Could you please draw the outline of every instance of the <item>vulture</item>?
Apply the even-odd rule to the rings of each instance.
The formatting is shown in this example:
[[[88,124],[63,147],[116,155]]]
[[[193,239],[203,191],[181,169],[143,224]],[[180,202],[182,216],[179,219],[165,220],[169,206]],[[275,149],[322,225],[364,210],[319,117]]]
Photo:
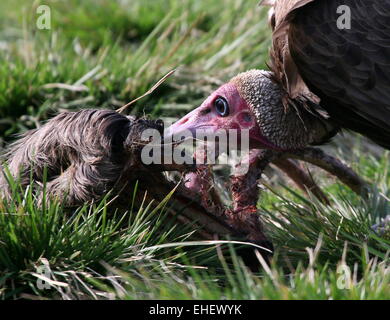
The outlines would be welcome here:
[[[270,21],[273,28],[269,67],[271,71],[252,70],[239,74],[214,92],[197,108],[172,125],[168,130],[167,135],[178,135],[184,130],[194,131],[199,128],[212,130],[225,129],[249,129],[250,144],[251,148],[269,149],[281,151],[299,150],[311,145],[320,145],[325,143],[342,130],[350,130],[360,133],[385,148],[390,149],[390,0],[266,0],[265,3],[272,6]]]

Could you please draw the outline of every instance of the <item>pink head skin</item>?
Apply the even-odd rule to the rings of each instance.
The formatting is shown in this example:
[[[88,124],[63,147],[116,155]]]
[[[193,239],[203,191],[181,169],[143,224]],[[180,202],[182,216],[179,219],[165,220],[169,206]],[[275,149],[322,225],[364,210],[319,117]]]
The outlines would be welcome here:
[[[213,132],[223,129],[227,130],[232,129],[238,130],[238,137],[240,137],[240,130],[245,129],[249,129],[250,148],[266,148],[280,150],[265,138],[261,133],[255,117],[245,100],[241,97],[234,83],[231,82],[223,85],[215,91],[197,108],[186,115],[168,128],[165,134],[166,137],[177,135],[186,130],[190,131],[194,136],[197,129],[206,129]]]

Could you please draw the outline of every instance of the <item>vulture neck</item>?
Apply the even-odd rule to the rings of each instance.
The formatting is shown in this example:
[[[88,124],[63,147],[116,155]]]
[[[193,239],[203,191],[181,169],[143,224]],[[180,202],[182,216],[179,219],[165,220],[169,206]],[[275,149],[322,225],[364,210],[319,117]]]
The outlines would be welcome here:
[[[294,99],[289,98],[288,94],[276,80],[272,72],[257,70],[251,70],[232,79],[232,81],[237,87],[240,93],[247,103],[255,116],[262,135],[266,139],[277,148],[285,151],[301,149],[309,145],[325,143],[335,133],[333,125],[328,121],[326,117],[320,114],[321,107],[311,100],[304,96],[300,96]]]

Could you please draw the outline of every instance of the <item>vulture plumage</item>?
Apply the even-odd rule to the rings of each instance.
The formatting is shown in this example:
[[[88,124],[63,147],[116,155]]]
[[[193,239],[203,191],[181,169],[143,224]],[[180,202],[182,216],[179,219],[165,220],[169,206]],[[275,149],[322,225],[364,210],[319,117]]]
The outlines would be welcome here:
[[[219,129],[250,128],[250,141],[253,148],[266,148],[284,151],[301,149],[309,145],[316,145],[325,143],[341,129],[349,129],[364,135],[385,148],[390,149],[390,0],[267,0],[266,3],[273,6],[270,18],[273,29],[273,42],[270,54],[270,72],[257,70],[253,70],[240,74],[214,92],[202,105],[171,126],[168,133],[177,134],[186,129],[193,131],[198,128],[214,130]],[[346,12],[345,6],[350,9],[351,28],[342,28],[338,22]]]

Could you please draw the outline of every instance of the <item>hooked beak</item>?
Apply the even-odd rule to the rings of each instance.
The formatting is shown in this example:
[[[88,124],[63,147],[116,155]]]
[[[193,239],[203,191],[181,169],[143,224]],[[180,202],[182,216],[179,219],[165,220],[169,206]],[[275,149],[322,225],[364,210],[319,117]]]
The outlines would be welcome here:
[[[186,115],[173,124],[165,130],[164,135],[164,139],[168,141],[180,141],[184,140],[188,138],[195,137],[197,130],[204,130],[212,132],[216,131],[218,127],[216,123],[213,123],[213,116],[209,110],[206,100],[201,106]]]

